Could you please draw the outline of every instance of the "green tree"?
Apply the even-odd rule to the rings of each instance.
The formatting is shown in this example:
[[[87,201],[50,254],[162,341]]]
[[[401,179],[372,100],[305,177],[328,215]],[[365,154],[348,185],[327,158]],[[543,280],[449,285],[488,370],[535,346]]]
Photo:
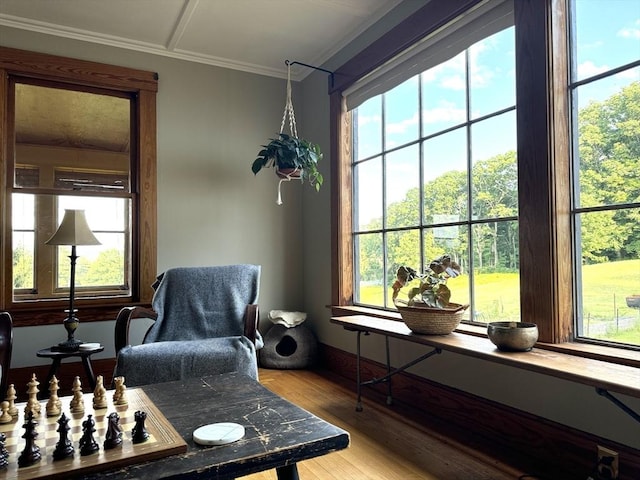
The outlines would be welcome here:
[[[13,288],[17,289],[34,288],[34,276],[33,278],[34,260],[33,253],[22,246],[16,247],[13,252],[13,264],[12,268],[13,272]]]
[[[77,284],[84,286],[113,285],[124,285],[124,280],[123,275],[125,270],[124,267],[124,257],[121,251],[111,248],[100,252],[96,259],[87,264],[87,269],[78,267],[77,278]]]

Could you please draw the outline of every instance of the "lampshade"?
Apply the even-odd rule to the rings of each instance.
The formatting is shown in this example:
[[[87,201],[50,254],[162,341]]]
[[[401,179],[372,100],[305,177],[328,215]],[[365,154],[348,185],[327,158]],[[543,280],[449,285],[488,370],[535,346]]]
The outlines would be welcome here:
[[[91,231],[87,223],[84,210],[80,210],[66,209],[64,217],[56,232],[45,243],[51,245],[100,245],[100,243]]]

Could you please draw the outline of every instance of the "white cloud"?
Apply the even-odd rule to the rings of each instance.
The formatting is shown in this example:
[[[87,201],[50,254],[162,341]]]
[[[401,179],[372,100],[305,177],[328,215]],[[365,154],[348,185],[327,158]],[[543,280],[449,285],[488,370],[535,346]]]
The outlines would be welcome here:
[[[640,29],[636,28],[624,28],[617,32],[618,36],[623,38],[640,39]]]
[[[470,77],[471,87],[483,87],[488,85],[494,77],[495,75],[492,69],[486,67],[481,64],[478,59],[481,53],[492,48],[495,41],[493,38],[492,41],[484,40],[473,45],[469,50],[469,59]]]
[[[605,65],[600,66],[596,66],[592,61],[586,61],[579,65],[577,69],[579,78],[586,78],[608,70],[609,70],[609,67]]]
[[[386,129],[388,133],[404,133],[407,129],[409,127],[413,126],[417,124],[419,120],[418,114],[416,112],[411,118],[403,120],[403,121],[395,123],[388,123]]]
[[[617,36],[624,38],[640,39],[640,19],[638,19],[633,23],[636,27],[625,27],[617,32]]]
[[[358,125],[360,126],[364,126],[371,123],[380,125],[381,121],[381,116],[379,115],[374,115],[368,116],[362,115],[358,115]]]
[[[443,88],[460,91],[465,89],[465,81],[462,75],[452,75],[450,76],[445,76],[440,82],[440,84]]]
[[[637,68],[632,68],[634,69],[629,69],[619,73],[617,75],[619,78],[628,79],[632,81],[636,81],[640,80],[640,77],[639,72]]]
[[[464,54],[462,53],[445,62],[431,68],[425,72],[422,73],[423,82],[437,82],[446,87],[449,85],[445,83],[449,77],[464,76]],[[450,85],[455,87],[456,83],[451,83]]]
[[[426,109],[422,111],[423,121],[425,124],[440,122],[463,122],[466,118],[465,108],[455,108],[454,104],[447,102],[443,102],[438,107],[431,109]]]

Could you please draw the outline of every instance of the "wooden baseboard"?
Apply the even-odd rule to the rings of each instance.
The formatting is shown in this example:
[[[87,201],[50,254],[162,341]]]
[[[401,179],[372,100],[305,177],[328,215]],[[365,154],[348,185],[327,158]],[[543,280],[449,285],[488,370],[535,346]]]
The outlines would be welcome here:
[[[472,394],[440,384],[418,376],[403,372],[393,377],[393,405],[389,407],[394,411],[502,462],[544,478],[570,480],[583,480],[591,474],[595,464],[597,445],[605,445],[619,453],[620,480],[640,479],[640,451],[629,447]],[[353,388],[355,408],[356,357],[352,354],[321,343],[320,353],[323,365],[334,380]],[[373,378],[380,378],[386,374],[386,366],[377,362],[362,358],[361,371],[363,381]],[[377,385],[373,387],[363,387],[363,397],[381,404],[386,404],[386,385]]]

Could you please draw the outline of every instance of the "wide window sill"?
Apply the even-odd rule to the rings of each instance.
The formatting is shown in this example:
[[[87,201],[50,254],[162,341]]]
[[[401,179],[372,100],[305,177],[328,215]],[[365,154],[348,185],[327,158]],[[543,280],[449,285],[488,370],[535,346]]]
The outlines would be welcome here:
[[[387,328],[393,332],[390,336],[407,340],[479,358],[587,384],[597,387],[610,386],[612,381],[619,380],[612,390],[640,398],[640,377],[637,370],[640,366],[640,352],[603,346],[571,342],[560,344],[537,343],[533,351],[515,354],[505,354],[499,351],[488,341],[478,341],[479,337],[486,339],[486,329],[480,326],[460,325],[452,335],[444,336],[427,336],[419,335],[420,339],[412,338],[407,334],[400,332],[406,330],[403,322],[401,328],[392,324],[371,329],[372,333],[386,334]],[[380,319],[401,322],[399,313],[370,308],[349,306],[331,306],[332,318],[347,317],[366,319]]]

